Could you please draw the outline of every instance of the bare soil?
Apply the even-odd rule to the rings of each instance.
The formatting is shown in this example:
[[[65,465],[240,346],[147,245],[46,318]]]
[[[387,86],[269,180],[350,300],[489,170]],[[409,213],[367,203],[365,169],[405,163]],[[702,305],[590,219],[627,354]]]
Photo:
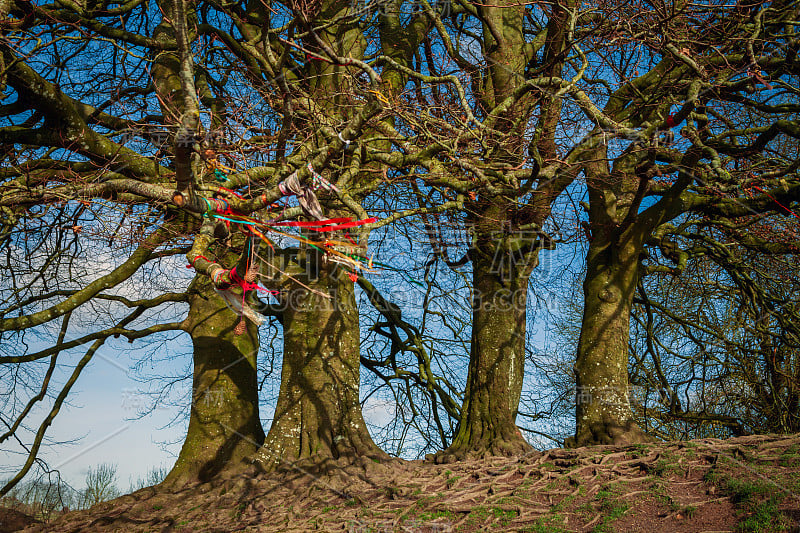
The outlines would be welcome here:
[[[550,450],[513,458],[488,458],[438,465],[416,461],[341,467],[329,464],[324,474],[297,466],[276,474],[243,474],[170,493],[156,487],[143,489],[84,511],[66,513],[51,523],[27,527],[26,532],[294,532],[317,531],[384,532],[404,531],[427,532],[521,531],[536,532],[707,532],[740,531],[765,532],[800,532],[800,435],[790,436],[754,436],[725,440],[710,439],[620,447],[606,446]]]
[[[0,507],[0,533],[10,533],[24,528],[39,521],[27,514],[19,510],[10,508]]]

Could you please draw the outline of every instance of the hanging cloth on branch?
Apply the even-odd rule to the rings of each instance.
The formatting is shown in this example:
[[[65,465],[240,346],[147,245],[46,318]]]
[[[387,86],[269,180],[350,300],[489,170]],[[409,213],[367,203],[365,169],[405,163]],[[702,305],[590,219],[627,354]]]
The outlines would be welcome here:
[[[264,321],[264,317],[251,308],[245,301],[243,297],[236,294],[231,290],[220,290],[215,288],[216,293],[220,296],[228,308],[240,317],[245,317],[258,326],[262,325]]]
[[[307,167],[312,177],[313,183],[312,187],[303,186],[300,182],[296,171],[290,175],[287,179],[277,185],[282,195],[295,195],[300,205],[304,212],[318,220],[323,220],[324,216],[320,205],[314,190],[321,188],[331,192],[339,192],[339,189],[324,178],[314,170],[312,165],[308,162]]]

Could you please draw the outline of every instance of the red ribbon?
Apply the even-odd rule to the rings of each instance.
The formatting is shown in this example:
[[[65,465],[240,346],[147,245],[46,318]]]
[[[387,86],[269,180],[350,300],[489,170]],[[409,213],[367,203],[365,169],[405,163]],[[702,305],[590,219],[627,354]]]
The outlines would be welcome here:
[[[278,226],[301,227],[319,227],[331,224],[337,224],[352,221],[352,218],[348,217],[344,217],[342,218],[328,219],[320,221],[285,221],[272,223],[269,225]]]
[[[347,222],[347,223],[330,226],[326,226],[321,228],[309,227],[310,230],[321,232],[334,231],[342,229],[346,229],[371,223],[377,222],[378,219],[374,217],[366,219]]]
[[[277,291],[269,290],[262,287],[255,283],[248,282],[238,276],[236,272],[236,268],[234,268],[229,271],[230,272],[229,277],[232,282],[237,285],[241,287],[243,291],[250,291],[254,290],[263,292],[275,295],[280,293]]]
[[[202,255],[196,255],[192,260],[190,264],[185,267],[188,268],[193,268],[197,260],[202,258],[203,259],[210,263],[214,262],[210,260],[209,259]]]
[[[221,192],[222,191],[226,192],[235,196],[238,198],[243,199],[244,197],[240,194],[230,189],[223,187],[219,186],[218,188]]]
[[[776,204],[795,217],[800,219],[800,216],[790,209],[782,204],[776,199],[771,195],[759,187],[757,186],[753,186],[753,190],[754,189],[764,194],[774,201]]]
[[[288,221],[273,223],[269,225],[277,226],[300,227],[319,232],[324,232],[333,231],[350,228],[376,222],[378,219],[373,217],[367,219],[357,220],[347,217],[343,218],[338,218],[319,221],[308,222],[304,221]]]

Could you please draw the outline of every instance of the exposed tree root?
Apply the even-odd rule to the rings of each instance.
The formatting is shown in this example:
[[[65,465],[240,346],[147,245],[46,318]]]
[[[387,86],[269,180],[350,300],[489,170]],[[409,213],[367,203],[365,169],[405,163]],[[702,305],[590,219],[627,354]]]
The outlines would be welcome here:
[[[68,513],[54,523],[31,528],[27,531],[228,531],[291,532],[347,530],[356,531],[485,531],[555,530],[587,532],[600,526],[610,531],[670,531],[681,532],[734,530],[740,517],[748,516],[747,510],[733,500],[727,482],[767,487],[750,498],[773,498],[776,503],[775,520],[786,519],[789,526],[800,518],[800,481],[795,474],[800,468],[800,437],[745,437],[730,441],[711,440],[618,447],[605,446],[551,450],[513,458],[494,457],[437,465],[419,461],[380,463],[367,460],[359,464],[332,461],[282,469],[265,476],[253,471],[227,479],[217,479],[172,493],[152,487],[97,506],[86,512]],[[780,531],[781,522],[773,521],[763,530]]]

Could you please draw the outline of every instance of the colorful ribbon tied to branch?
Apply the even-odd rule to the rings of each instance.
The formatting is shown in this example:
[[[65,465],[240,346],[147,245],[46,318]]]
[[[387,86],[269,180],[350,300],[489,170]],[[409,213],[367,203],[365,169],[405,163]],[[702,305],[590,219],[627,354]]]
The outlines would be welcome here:
[[[304,187],[299,180],[297,170],[293,173],[285,180],[278,185],[280,192],[284,195],[295,195],[301,207],[305,213],[319,220],[323,220],[323,213],[321,207],[314,191],[321,188],[334,193],[338,193],[339,189],[315,171],[311,163],[307,163],[307,168],[312,178],[312,187]]]

